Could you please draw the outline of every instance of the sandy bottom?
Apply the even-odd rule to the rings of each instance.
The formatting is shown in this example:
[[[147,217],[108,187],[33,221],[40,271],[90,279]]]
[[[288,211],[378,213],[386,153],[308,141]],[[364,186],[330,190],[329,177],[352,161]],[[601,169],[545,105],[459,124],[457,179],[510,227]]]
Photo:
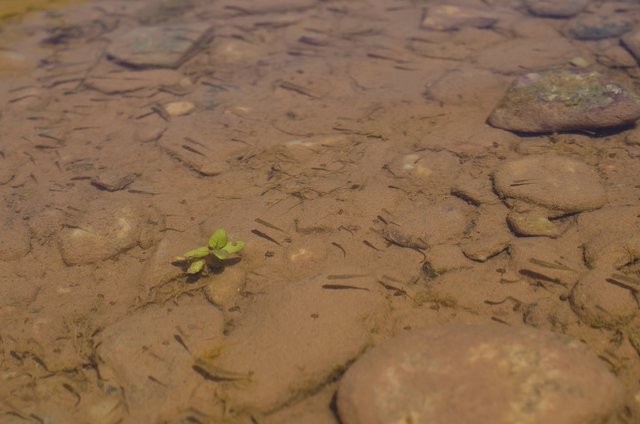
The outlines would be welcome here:
[[[637,321],[638,254],[622,264],[585,259],[585,231],[618,234],[637,227],[605,226],[635,217],[640,206],[640,149],[635,128],[524,136],[491,127],[485,121],[516,75],[557,66],[588,65],[631,87],[637,86],[638,67],[616,39],[580,42],[562,34],[566,20],[532,17],[516,0],[462,1],[473,6],[491,5],[499,15],[492,28],[463,27],[454,31],[429,31],[420,27],[425,2],[416,0],[148,1],[101,0],[14,16],[0,25],[0,411],[1,422],[183,422],[338,423],[332,400],[343,371],[369,347],[402,332],[448,322],[497,322],[513,326],[530,325],[583,340],[623,382],[628,391],[627,422],[638,421],[640,327]],[[505,223],[510,207],[493,192],[492,174],[506,161],[549,152],[577,159],[598,172],[607,195],[606,217],[580,223],[583,214],[557,215],[555,237],[517,237]],[[175,70],[130,70],[110,60],[107,50],[113,37],[135,27],[176,23],[210,23],[214,36]],[[172,258],[203,244],[219,226],[246,245],[235,264],[189,279]],[[574,285],[597,270],[614,283],[592,284],[579,306],[571,302]],[[588,253],[597,256],[597,242]]]

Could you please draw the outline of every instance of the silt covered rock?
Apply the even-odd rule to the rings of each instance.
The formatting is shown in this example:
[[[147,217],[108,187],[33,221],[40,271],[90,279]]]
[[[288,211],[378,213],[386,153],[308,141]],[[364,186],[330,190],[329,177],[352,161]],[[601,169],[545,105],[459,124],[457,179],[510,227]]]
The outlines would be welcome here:
[[[605,128],[631,124],[640,117],[640,98],[619,83],[597,72],[578,69],[563,69],[523,75],[514,81],[505,95],[488,118],[488,122],[495,127],[513,131],[537,133]]]

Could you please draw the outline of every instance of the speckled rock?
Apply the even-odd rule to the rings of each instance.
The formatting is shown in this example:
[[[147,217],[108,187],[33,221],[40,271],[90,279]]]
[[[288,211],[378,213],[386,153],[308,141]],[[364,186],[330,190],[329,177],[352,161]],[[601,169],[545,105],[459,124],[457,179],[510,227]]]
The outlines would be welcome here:
[[[547,155],[534,155],[519,159],[506,161],[494,174],[494,185],[497,192],[502,196],[509,199],[514,199],[541,206],[552,210],[571,213],[598,209],[604,205],[607,199],[606,193],[599,176],[593,168],[580,161],[566,157],[549,154]]]
[[[640,100],[636,95],[619,83],[597,72],[574,68],[526,74],[516,79],[488,118],[488,122],[495,127],[513,131],[538,133],[546,132],[604,128],[631,124],[640,117]]]
[[[458,325],[439,326],[407,333],[383,343],[363,355],[347,372],[341,380],[337,398],[338,411],[343,424],[437,423],[509,424],[513,423],[550,424],[578,424],[604,422],[622,407],[625,393],[621,384],[597,357],[578,340],[554,333],[526,328],[516,328],[498,324]]]
[[[564,0],[560,1],[556,0],[525,0],[524,3],[532,14],[538,16],[546,17],[565,18],[573,16],[581,12],[586,7],[590,0]]]

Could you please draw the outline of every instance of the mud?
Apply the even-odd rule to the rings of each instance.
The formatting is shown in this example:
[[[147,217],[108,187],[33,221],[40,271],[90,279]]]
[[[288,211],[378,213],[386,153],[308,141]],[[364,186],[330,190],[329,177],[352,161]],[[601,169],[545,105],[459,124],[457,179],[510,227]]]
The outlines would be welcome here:
[[[542,11],[572,18],[549,18],[531,14],[532,0],[460,0],[455,17],[446,8],[428,9],[450,2],[359,0],[216,1],[194,0],[105,1],[71,2],[7,2],[17,8],[0,12],[0,421],[10,423],[126,422],[339,423],[334,397],[343,374],[368,348],[406,332],[446,324],[496,322],[515,327],[530,326],[579,339],[624,386],[624,406],[610,418],[610,424],[640,422],[639,230],[636,211],[640,204],[638,131],[631,126],[560,133],[519,134],[492,127],[486,121],[513,81],[526,73],[585,66],[640,93],[640,68],[618,38],[576,40],[566,28],[576,19],[595,13],[605,22],[640,19],[640,5],[631,1],[575,1],[576,11]],[[200,277],[187,277],[173,258],[201,244],[219,227],[246,244],[238,262]],[[131,48],[130,31],[194,25],[207,35],[163,58],[133,63],[118,49]],[[525,177],[538,183],[524,187],[499,173],[513,164],[525,163]]]

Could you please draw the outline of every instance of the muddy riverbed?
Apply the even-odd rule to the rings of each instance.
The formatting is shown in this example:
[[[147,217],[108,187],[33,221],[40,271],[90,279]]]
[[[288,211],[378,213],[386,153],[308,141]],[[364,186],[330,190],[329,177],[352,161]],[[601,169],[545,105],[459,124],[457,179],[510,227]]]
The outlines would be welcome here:
[[[0,3],[0,423],[424,423],[524,423],[640,423],[640,267],[640,132],[633,123],[640,117],[640,34],[638,1],[402,0],[169,0]],[[210,256],[203,270],[188,276],[176,257],[205,244],[218,227],[245,247],[222,263]]]

